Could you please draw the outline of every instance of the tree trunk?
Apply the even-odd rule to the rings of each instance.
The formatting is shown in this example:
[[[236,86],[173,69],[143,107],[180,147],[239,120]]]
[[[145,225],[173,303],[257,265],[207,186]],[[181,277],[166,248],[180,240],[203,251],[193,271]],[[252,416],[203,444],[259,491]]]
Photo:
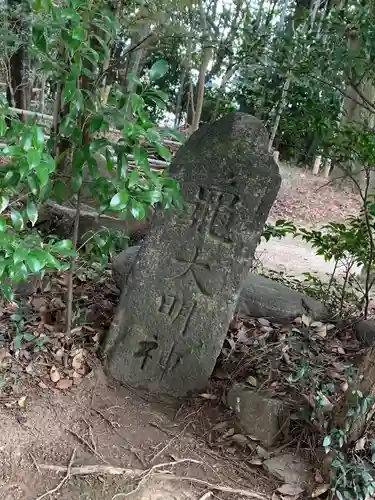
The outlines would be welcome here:
[[[268,152],[271,152],[272,150],[273,143],[275,139],[280,121],[282,113],[285,107],[287,94],[290,86],[291,81],[291,77],[292,76],[288,75],[284,83],[281,96],[274,123],[270,137],[268,145]]]

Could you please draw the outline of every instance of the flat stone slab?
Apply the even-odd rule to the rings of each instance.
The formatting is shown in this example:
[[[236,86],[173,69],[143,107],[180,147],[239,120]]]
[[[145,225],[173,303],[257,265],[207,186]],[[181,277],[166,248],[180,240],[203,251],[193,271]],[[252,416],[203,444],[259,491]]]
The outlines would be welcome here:
[[[235,413],[244,432],[249,435],[258,440],[265,446],[270,446],[276,443],[282,436],[280,431],[283,423],[283,417],[286,413],[284,405],[282,401],[268,396],[268,395],[255,391],[244,384],[236,383],[229,389],[227,396],[227,404]]]
[[[290,485],[300,486],[302,487],[308,484],[312,477],[310,464],[300,456],[295,455],[288,453],[276,456],[264,461],[263,466],[266,471],[278,479]]]
[[[213,124],[203,127],[191,136],[172,161],[170,174],[179,182],[185,206],[183,212],[174,211],[166,216],[158,212],[154,216],[151,229],[141,247],[128,277],[112,327],[106,337],[103,348],[109,373],[117,379],[132,386],[159,393],[181,396],[204,388],[212,372],[226,335],[229,323],[234,311],[241,284],[246,278],[269,211],[276,197],[281,181],[277,165],[267,151],[268,134],[259,120],[244,113],[231,113]]]

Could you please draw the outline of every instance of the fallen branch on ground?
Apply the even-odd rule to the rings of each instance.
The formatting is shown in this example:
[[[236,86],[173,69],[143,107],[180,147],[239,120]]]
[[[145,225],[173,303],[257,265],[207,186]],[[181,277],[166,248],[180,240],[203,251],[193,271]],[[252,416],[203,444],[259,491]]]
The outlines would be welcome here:
[[[146,470],[138,469],[130,469],[117,467],[113,467],[108,465],[90,465],[74,467],[70,467],[69,472],[69,476],[80,475],[105,474],[114,475],[122,475],[129,479],[138,479],[143,480],[152,476],[155,480],[185,481],[215,491],[237,495],[258,500],[267,500],[266,496],[246,489],[238,488],[233,488],[229,486],[211,483],[204,480],[193,477],[177,476],[169,473],[161,472],[153,472],[157,469],[164,468],[168,466],[174,466],[186,462],[202,464],[202,462],[192,459],[182,459],[174,462],[163,463],[155,465],[151,468]],[[68,473],[68,467],[62,466],[43,464],[36,464],[40,470],[48,470],[62,473]]]

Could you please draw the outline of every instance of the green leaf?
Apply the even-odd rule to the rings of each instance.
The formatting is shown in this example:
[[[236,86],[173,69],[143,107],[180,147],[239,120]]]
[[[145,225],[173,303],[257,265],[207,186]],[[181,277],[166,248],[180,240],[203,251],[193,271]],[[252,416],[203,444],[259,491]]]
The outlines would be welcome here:
[[[0,232],[4,232],[6,228],[7,224],[6,223],[6,219],[4,217],[0,217]]]
[[[4,195],[0,195],[0,214],[4,212],[4,210],[8,207],[9,203],[9,199],[8,197]]]
[[[0,136],[3,137],[5,136],[7,129],[8,128],[6,124],[5,116],[0,116]]]
[[[42,187],[46,185],[48,183],[49,177],[49,173],[48,166],[45,164],[40,164],[38,165],[37,165],[35,170],[38,178]]]
[[[42,262],[36,257],[31,253],[27,256],[26,262],[28,266],[32,273],[38,273],[43,269],[44,265],[44,263]]]
[[[33,143],[35,149],[40,150],[38,151],[44,150],[44,145],[45,139],[43,129],[40,127],[36,126],[35,128],[34,126]]]
[[[42,25],[34,24],[32,27],[32,38],[35,45],[41,52],[46,53],[47,51],[47,42],[44,31],[44,26]]]
[[[157,152],[164,160],[169,161],[171,160],[172,156],[172,155],[168,148],[158,143],[155,143],[154,146]]]
[[[10,286],[5,284],[1,284],[0,287],[4,296],[8,301],[12,301],[14,297],[13,291],[11,287]]]
[[[35,204],[32,200],[28,199],[27,204],[26,212],[29,220],[31,222],[32,226],[34,226],[38,218],[38,212],[37,208]]]
[[[135,113],[141,108],[144,106],[144,101],[142,97],[135,93],[134,92],[131,96],[130,101],[131,99],[131,105],[132,109]]]
[[[76,82],[74,81],[67,81],[65,84],[62,97],[62,103],[65,104],[71,101],[76,91]]]
[[[134,218],[139,220],[144,218],[146,214],[145,208],[144,205],[136,200],[133,199],[132,202],[132,206],[130,211]]]
[[[83,177],[82,170],[78,170],[72,174],[72,189],[74,193],[78,192],[82,185],[83,179]]]
[[[120,210],[124,210],[127,206],[127,205],[129,198],[128,192],[123,190],[113,196],[110,202],[110,206],[112,209],[120,211]]]
[[[21,231],[24,227],[24,221],[22,216],[21,213],[13,209],[11,211],[11,219],[14,227],[17,231]]]
[[[24,340],[29,341],[31,341],[35,339],[37,337],[31,333],[25,332],[23,335]]]
[[[71,33],[72,38],[81,42],[85,40],[86,35],[86,31],[83,27],[79,26],[78,26],[74,28]]]
[[[149,169],[149,164],[147,151],[143,148],[140,146],[135,146],[133,150],[134,160],[136,164],[145,168],[145,169]]]
[[[74,254],[75,253],[72,249],[72,241],[70,240],[65,239],[57,242],[52,246],[53,251],[63,256],[70,256]]]
[[[149,72],[149,78],[151,82],[155,82],[156,81],[163,77],[168,71],[169,67],[168,63],[164,59],[160,59],[153,64]]]
[[[331,442],[332,439],[330,435],[329,435],[325,436],[325,437],[323,441],[323,447],[325,447],[325,448],[329,446],[330,446]]]
[[[36,175],[34,173],[30,173],[32,174],[28,175],[27,180],[31,193],[36,196],[37,195],[39,190],[38,187],[38,183]]]
[[[90,122],[89,128],[89,132],[92,133],[99,131],[104,121],[104,118],[102,114],[98,113],[97,113],[93,115],[92,116]]]
[[[27,153],[27,160],[30,170],[32,170],[36,168],[40,163],[41,156],[39,152],[40,151],[38,151],[34,149],[29,149]]]
[[[11,156],[20,156],[24,154],[24,149],[19,146],[6,146],[6,147],[2,149],[1,153],[4,155]]]

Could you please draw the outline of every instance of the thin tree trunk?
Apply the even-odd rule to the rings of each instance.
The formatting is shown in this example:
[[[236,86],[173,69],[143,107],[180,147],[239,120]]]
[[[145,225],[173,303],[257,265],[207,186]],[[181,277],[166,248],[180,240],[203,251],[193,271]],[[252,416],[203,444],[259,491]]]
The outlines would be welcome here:
[[[218,96],[216,100],[215,107],[210,120],[212,122],[216,120],[217,118],[220,107],[220,105],[225,88],[227,84],[234,74],[236,70],[235,66],[230,67],[232,68],[228,68],[221,82],[218,92]]]
[[[285,107],[287,94],[290,86],[291,81],[291,77],[292,76],[288,75],[283,85],[282,94],[280,99],[278,108],[274,123],[270,137],[268,145],[268,152],[272,152],[273,143],[275,139],[278,129],[282,113]]]
[[[181,73],[180,85],[179,90],[177,97],[175,111],[175,115],[174,126],[175,128],[179,125],[180,121],[181,110],[182,104],[182,100],[184,93],[185,86],[186,80],[190,66],[191,60],[192,44],[192,40],[190,36],[187,45],[186,52]]]
[[[318,175],[320,170],[321,162],[321,155],[315,157],[313,168],[312,171],[313,176],[314,175]]]

